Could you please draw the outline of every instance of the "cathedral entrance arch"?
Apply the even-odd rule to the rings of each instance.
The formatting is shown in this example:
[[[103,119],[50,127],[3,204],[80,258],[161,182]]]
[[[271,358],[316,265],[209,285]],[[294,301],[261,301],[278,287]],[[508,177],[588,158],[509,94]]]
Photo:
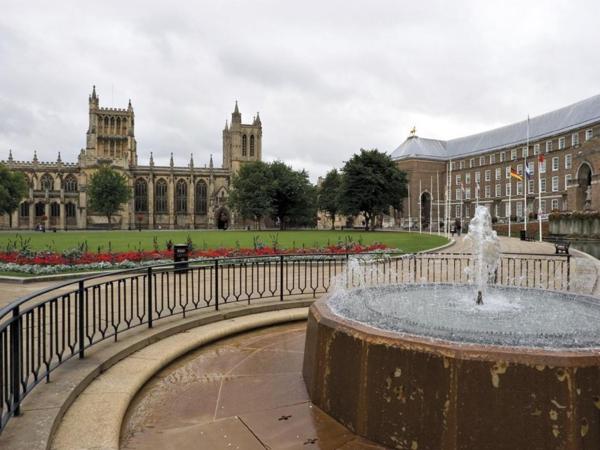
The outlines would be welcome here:
[[[593,174],[591,166],[586,162],[582,163],[577,172],[576,202],[576,210],[580,210],[591,209],[591,200],[592,188],[591,183]]]
[[[230,227],[229,226],[230,222],[230,214],[226,207],[221,207],[216,211],[215,216],[215,221],[217,225],[217,228],[225,230]]]
[[[422,227],[425,228],[430,226],[431,222],[431,204],[432,198],[430,192],[422,192],[420,199],[420,210]]]

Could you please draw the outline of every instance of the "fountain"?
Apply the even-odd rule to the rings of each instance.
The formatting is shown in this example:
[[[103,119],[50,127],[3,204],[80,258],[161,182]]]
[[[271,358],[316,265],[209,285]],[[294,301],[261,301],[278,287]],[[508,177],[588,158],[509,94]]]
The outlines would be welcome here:
[[[486,208],[479,206],[468,230],[473,250],[468,285],[426,284],[363,286],[353,289],[340,289],[311,305],[307,329],[303,374],[311,401],[357,434],[392,448],[417,450],[462,449],[600,449],[600,304],[596,298],[568,293],[533,289],[502,287],[489,284],[498,265],[499,245]]]

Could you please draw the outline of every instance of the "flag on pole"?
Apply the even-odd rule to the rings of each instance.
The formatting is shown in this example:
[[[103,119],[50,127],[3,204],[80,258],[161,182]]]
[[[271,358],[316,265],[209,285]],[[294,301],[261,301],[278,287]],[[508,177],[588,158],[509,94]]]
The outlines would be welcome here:
[[[538,159],[539,162],[543,164],[545,160],[544,155],[540,153]]]
[[[527,179],[531,178],[532,176],[532,171],[528,163],[526,163],[525,166],[525,174]]]
[[[523,179],[523,178],[516,170],[511,167],[510,169],[510,173],[511,177],[515,178],[520,181],[524,180]]]

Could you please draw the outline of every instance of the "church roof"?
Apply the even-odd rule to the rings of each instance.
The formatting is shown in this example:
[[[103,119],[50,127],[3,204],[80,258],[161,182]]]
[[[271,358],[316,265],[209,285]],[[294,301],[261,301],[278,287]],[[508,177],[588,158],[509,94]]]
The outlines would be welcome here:
[[[476,134],[444,141],[411,136],[390,154],[393,159],[419,158],[448,160],[452,158],[465,156],[523,144],[527,143],[527,119],[519,122]],[[567,106],[529,119],[529,138],[531,142],[579,128],[600,121],[600,94]]]

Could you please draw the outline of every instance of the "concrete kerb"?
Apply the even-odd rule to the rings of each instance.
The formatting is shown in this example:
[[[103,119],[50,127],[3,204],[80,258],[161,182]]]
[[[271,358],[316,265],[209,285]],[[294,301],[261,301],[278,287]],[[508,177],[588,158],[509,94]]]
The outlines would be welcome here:
[[[86,358],[82,360],[75,358],[68,361],[51,374],[51,381],[35,388],[22,403],[22,415],[11,419],[0,437],[0,448],[19,450],[36,450],[49,449],[54,435],[59,427],[61,420],[80,394],[100,375],[119,362],[144,348],[170,337],[203,326],[251,315],[300,308],[307,308],[315,299],[310,295],[283,301],[271,301],[250,305],[230,304],[222,305],[220,311],[206,311],[190,313],[186,320],[179,316],[171,317],[155,323],[155,327],[151,329],[139,327],[120,334],[120,341],[107,340],[86,350]],[[247,330],[265,326],[271,323],[259,321],[255,325],[249,324]],[[284,320],[274,321],[273,324],[294,320],[289,318]],[[173,361],[165,356],[165,365]],[[188,348],[184,353],[193,350],[197,346]],[[183,353],[179,352],[173,358],[180,357]],[[221,337],[216,332],[214,340]],[[231,334],[245,330],[236,331],[232,329]]]

